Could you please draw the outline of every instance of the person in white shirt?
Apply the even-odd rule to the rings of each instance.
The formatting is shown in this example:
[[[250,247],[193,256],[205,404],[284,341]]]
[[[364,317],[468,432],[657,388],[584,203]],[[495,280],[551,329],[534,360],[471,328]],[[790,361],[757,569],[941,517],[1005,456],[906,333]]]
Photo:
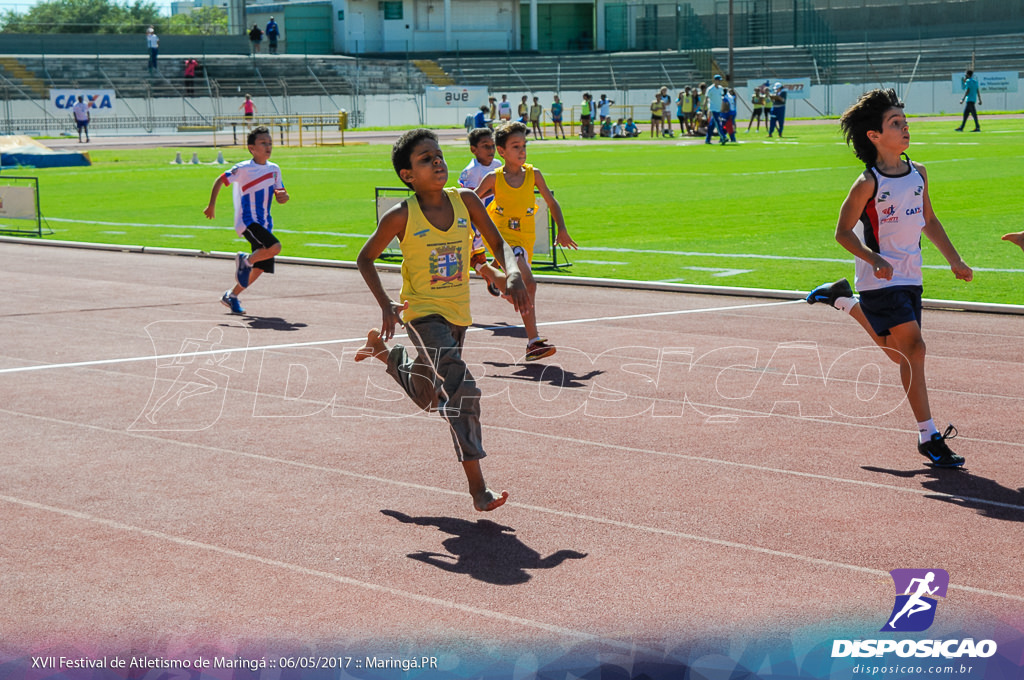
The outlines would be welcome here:
[[[155,28],[151,26],[147,28],[146,34],[147,44],[149,55],[149,60],[148,67],[150,73],[157,70],[157,63],[159,43],[159,39],[155,32]]]
[[[83,130],[85,133],[85,142],[89,143],[88,125],[90,121],[90,117],[88,109],[88,105],[84,102],[84,96],[78,95],[76,104],[72,108],[73,117],[75,121],[79,138],[79,142],[82,143],[82,138]]]

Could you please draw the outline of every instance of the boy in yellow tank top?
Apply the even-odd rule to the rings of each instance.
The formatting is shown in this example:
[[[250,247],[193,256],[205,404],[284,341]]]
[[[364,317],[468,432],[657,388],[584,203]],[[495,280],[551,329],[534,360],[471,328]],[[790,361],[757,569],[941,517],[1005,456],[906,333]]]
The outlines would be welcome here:
[[[486,456],[480,438],[480,392],[461,355],[467,326],[472,323],[469,308],[469,262],[472,240],[470,222],[475,224],[506,273],[507,294],[518,311],[532,304],[510,248],[503,242],[479,198],[470,189],[444,188],[449,174],[435,133],[421,128],[407,132],[393,145],[392,162],[401,180],[416,194],[387,212],[360,252],[356,264],[382,311],[381,327],[369,331],[366,344],[357,351],[356,362],[372,357],[386,363],[388,372],[421,409],[438,411],[448,422],[458,460],[462,463],[476,510],[491,511],[505,503],[508,492],[495,493],[486,486],[479,460]],[[401,302],[393,300],[383,285],[374,263],[394,237],[400,241],[403,256]],[[412,360],[403,344],[387,348],[397,323],[404,325],[418,352]]]
[[[561,208],[549,189],[539,170],[526,163],[527,128],[524,124],[513,122],[501,126],[495,133],[496,147],[504,162],[504,166],[488,174],[476,189],[477,196],[484,197],[494,193],[494,199],[487,208],[501,236],[512,248],[532,303],[535,299],[536,285],[530,268],[536,236],[535,215],[537,206],[534,196],[534,187],[539,191],[557,225],[556,244],[575,249],[577,245],[567,232]],[[538,334],[535,308],[532,304],[520,310],[528,340],[525,360],[530,361],[548,357],[557,350]]]

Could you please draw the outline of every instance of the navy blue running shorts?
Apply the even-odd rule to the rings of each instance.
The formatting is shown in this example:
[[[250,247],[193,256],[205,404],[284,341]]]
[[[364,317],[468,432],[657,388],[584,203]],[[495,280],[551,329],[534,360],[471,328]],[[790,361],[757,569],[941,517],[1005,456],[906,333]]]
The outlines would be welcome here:
[[[269,230],[257,223],[252,223],[247,228],[242,235],[250,244],[253,252],[260,248],[268,248],[280,242]],[[254,263],[253,267],[261,270],[265,273],[271,274],[274,273],[274,258],[271,258]]]
[[[916,321],[920,327],[922,319],[922,286],[893,286],[875,290],[860,291],[860,302],[862,311],[873,329],[880,336],[890,335],[890,329],[906,322]]]

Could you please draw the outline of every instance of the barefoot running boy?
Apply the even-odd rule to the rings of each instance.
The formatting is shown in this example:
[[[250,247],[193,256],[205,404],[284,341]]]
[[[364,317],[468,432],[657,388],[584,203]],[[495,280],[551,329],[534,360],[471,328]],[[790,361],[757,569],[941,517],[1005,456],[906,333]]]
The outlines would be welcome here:
[[[472,323],[469,307],[469,276],[468,259],[472,238],[470,222],[475,223],[507,275],[508,293],[516,309],[524,309],[531,303],[510,249],[502,240],[479,198],[471,190],[445,187],[449,173],[435,134],[428,129],[409,130],[395,143],[392,152],[393,165],[401,180],[416,194],[385,213],[357,257],[358,269],[382,310],[381,328],[369,331],[366,344],[357,351],[356,362],[372,357],[387,364],[387,371],[421,409],[438,411],[448,422],[458,460],[463,464],[475,510],[492,511],[506,502],[508,492],[495,493],[487,487],[480,468],[480,459],[486,455],[481,444],[479,414],[480,392],[461,355],[467,327]],[[395,302],[385,290],[374,263],[393,238],[399,239],[403,256],[401,302]],[[411,360],[404,346],[397,344],[389,349],[385,343],[393,337],[396,322],[404,325],[417,350],[417,358]]]
[[[245,313],[237,297],[264,273],[274,273],[274,257],[281,252],[281,244],[273,234],[273,221],[271,214],[272,199],[282,204],[290,199],[283,185],[279,165],[269,161],[273,147],[272,135],[266,126],[258,126],[248,134],[247,143],[252,159],[235,165],[215,180],[208,205],[204,212],[208,219],[214,219],[216,201],[222,186],[232,185],[235,214],[235,231],[250,243],[252,251],[248,256],[242,252],[237,253],[235,259],[235,287],[222,295],[221,302],[237,315]]]
[[[469,132],[468,139],[474,158],[459,175],[459,187],[475,190],[488,173],[501,167],[502,163],[495,158],[495,145],[493,131],[489,128],[477,128]],[[495,283],[503,274],[488,263],[483,239],[475,225],[471,225],[473,229],[473,241],[470,265],[487,283],[488,292],[495,296],[500,296],[501,294]],[[485,206],[493,197],[484,197]]]
[[[826,303],[852,316],[900,368],[901,380],[920,431],[918,450],[934,467],[956,467],[964,465],[964,458],[951,451],[945,440],[956,436],[956,429],[951,425],[940,435],[930,412],[925,375],[925,344],[921,334],[922,262],[920,240],[922,232],[944,256],[957,280],[971,281],[974,274],[955,249],[931,206],[925,168],[904,155],[911,139],[903,107],[894,90],[875,89],[862,95],[840,118],[840,126],[855,154],[868,168],[857,178],[842,206],[835,233],[836,240],[856,257],[855,282],[861,298],[855,297],[846,279],[820,286],[806,296],[807,303]]]
[[[495,133],[496,147],[505,164],[485,177],[475,191],[480,197],[494,193],[494,200],[486,208],[502,237],[512,248],[532,303],[535,298],[536,284],[530,267],[536,238],[535,215],[537,207],[534,195],[535,186],[544,199],[557,226],[556,244],[576,249],[576,244],[567,231],[560,206],[552,194],[539,170],[526,163],[527,129],[524,124],[513,122],[501,126]],[[532,304],[520,310],[528,339],[525,360],[534,361],[555,354],[556,348],[539,336],[535,308]]]

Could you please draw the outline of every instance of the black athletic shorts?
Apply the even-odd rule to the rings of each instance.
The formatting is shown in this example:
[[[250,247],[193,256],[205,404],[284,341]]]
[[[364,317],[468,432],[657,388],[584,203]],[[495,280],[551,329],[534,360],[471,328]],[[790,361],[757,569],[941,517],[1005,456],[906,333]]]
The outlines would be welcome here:
[[[922,319],[922,299],[923,287],[901,285],[859,292],[861,308],[874,331],[880,336],[890,335],[890,329],[906,322],[916,321],[920,327]]]
[[[268,248],[280,242],[269,230],[257,223],[252,223],[247,228],[242,235],[250,244],[253,252],[260,248]],[[261,270],[266,273],[270,274],[274,273],[274,258],[271,258],[254,263],[253,267]]]

